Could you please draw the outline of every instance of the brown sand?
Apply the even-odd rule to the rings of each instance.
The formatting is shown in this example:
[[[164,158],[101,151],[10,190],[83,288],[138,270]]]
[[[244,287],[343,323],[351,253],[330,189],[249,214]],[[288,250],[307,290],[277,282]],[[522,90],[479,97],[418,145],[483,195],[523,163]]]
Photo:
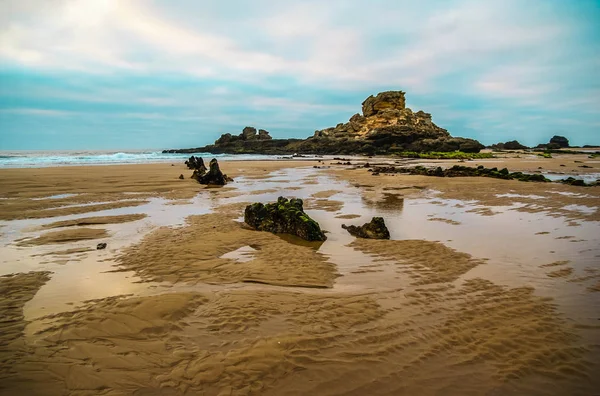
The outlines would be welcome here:
[[[199,184],[193,179],[178,180],[178,176],[182,173],[186,175],[192,173],[182,164],[173,167],[169,164],[82,166],[45,168],[7,169],[0,169],[0,198],[5,198],[0,201],[0,220],[55,217],[132,206],[138,206],[147,202],[145,198],[158,196],[168,199],[191,199],[206,187]],[[272,171],[308,165],[306,161],[250,161],[225,163],[221,164],[229,176],[262,177]],[[57,199],[30,199],[48,197],[65,193],[78,195]],[[95,202],[103,202],[95,205],[64,208],[64,206],[87,204]],[[124,199],[133,199],[129,201],[116,202]]]
[[[304,210],[322,210],[330,212],[336,212],[342,209],[344,202],[340,201],[325,199],[308,199],[304,201]]]
[[[336,218],[341,219],[353,219],[361,217],[361,215],[355,214],[343,214],[345,215],[340,215],[336,216]]]
[[[515,204],[526,204],[513,210],[534,213],[545,213],[550,216],[562,216],[574,220],[600,221],[600,187],[579,187],[564,185],[557,183],[537,183],[479,177],[467,177],[445,178],[398,174],[373,176],[365,169],[350,170],[338,167],[329,172],[355,185],[370,186],[362,194],[366,202],[381,202],[385,192],[391,186],[395,188],[404,188],[403,195],[412,197],[422,193],[421,188],[440,192],[439,198],[472,201],[479,205],[488,207],[501,206],[509,206]],[[460,165],[475,166],[482,164],[488,167],[507,167],[511,171],[521,171],[536,172],[539,159],[506,158],[501,161],[495,160],[468,161]],[[590,169],[577,168],[579,173],[600,173],[600,161],[588,160],[586,155],[562,155],[571,161],[580,160],[594,167]],[[564,209],[569,205],[577,205],[595,209],[590,212]],[[560,157],[543,161],[546,167],[559,167]],[[485,215],[492,216],[496,213],[489,208],[478,208],[473,211]],[[436,161],[441,164],[455,165],[457,161]],[[501,196],[505,194],[513,194],[518,196]],[[410,189],[411,186],[418,186],[418,189]],[[428,163],[433,161],[422,161]]]
[[[415,279],[414,284],[419,285],[452,281],[476,266],[485,261],[476,259],[465,253],[455,251],[441,243],[421,240],[371,240],[358,238],[350,245],[363,252],[387,260],[395,260],[399,266],[398,271],[407,273]]]
[[[311,195],[313,196],[311,197],[319,199],[320,198],[325,198],[325,199],[329,198],[334,195],[341,192],[342,191],[336,190],[323,190],[325,191],[320,191]]]
[[[390,288],[334,288],[338,269],[312,244],[249,229],[237,221],[245,204],[216,207],[215,213],[189,217],[184,227],[156,229],[130,248],[117,252],[119,269],[133,271],[145,281],[159,281],[172,288],[169,293],[151,288],[149,295],[112,297],[87,302],[75,309],[34,321],[40,333],[25,338],[23,306],[47,280],[48,274],[21,274],[0,280],[2,294],[0,322],[0,394],[213,395],[371,395],[592,394],[600,385],[589,357],[598,343],[584,343],[571,320],[565,320],[553,300],[540,297],[532,287],[507,287],[486,279],[463,277],[485,261],[436,242],[417,240],[376,241],[356,239],[350,246],[375,258],[352,276],[368,276],[388,268],[401,279]],[[2,192],[9,200],[0,200],[3,215],[13,218],[58,210],[49,208],[95,201],[119,204],[127,192],[138,192],[141,199],[154,196],[180,200],[189,199],[204,187],[188,180],[176,180],[182,166],[152,165],[144,166],[90,167],[91,176],[75,168],[0,170],[0,181],[20,182]],[[422,195],[436,189],[445,198],[473,199],[482,205],[496,206],[521,200],[494,196],[505,192],[543,196],[548,200],[532,199],[550,215],[568,213],[575,220],[593,220],[596,215],[563,210],[563,205],[576,204],[597,207],[598,193],[593,189],[477,178],[444,179],[407,176],[371,176],[364,169],[331,171],[339,177],[361,185],[365,204],[374,209],[398,208],[405,197]],[[303,166],[307,163],[261,163],[225,163],[221,166],[232,177],[243,175],[249,179],[289,166]],[[247,246],[254,249],[250,261],[227,259],[222,255]],[[58,200],[61,204],[28,198],[69,192],[83,195]],[[576,197],[550,193],[545,190],[585,194],[590,197]],[[236,192],[220,189],[210,194],[230,196]],[[600,288],[597,283],[587,287],[589,297]],[[593,267],[582,278],[600,276]],[[562,269],[557,263],[539,273]],[[20,204],[28,213],[18,213]]]
[[[254,231],[236,221],[246,204],[236,204],[229,206],[221,207],[218,213],[189,217],[187,226],[178,229],[162,228],[151,234],[139,244],[126,250],[117,260],[123,270],[132,270],[144,279],[156,281],[225,283],[244,282],[255,282],[275,285],[305,287],[331,287],[336,276],[335,266],[327,262],[326,256],[316,252],[314,247],[291,244],[285,240],[271,233]],[[234,260],[221,258],[224,254],[250,244],[256,251],[253,260],[241,263]]]
[[[0,277],[0,292],[2,296],[0,300],[0,392],[6,389],[4,382],[17,375],[15,364],[27,354],[27,347],[23,338],[23,334],[26,324],[23,314],[23,307],[27,301],[31,300],[37,292],[49,279],[49,272],[30,272],[4,276]]]
[[[77,310],[52,316],[52,325],[41,331],[39,343],[26,354],[12,356],[15,375],[3,381],[3,386],[29,394],[96,393],[106,390],[116,394],[244,394],[255,395],[342,394],[346,395],[423,394],[484,394],[496,391],[502,394],[554,394],[585,389],[586,377],[581,375],[583,349],[578,346],[566,323],[557,317],[555,308],[528,288],[509,289],[481,279],[473,279],[460,288],[446,287],[417,289],[403,296],[394,292],[378,300],[370,296],[334,294],[318,295],[280,291],[233,291],[210,294],[172,293],[154,296],[125,298],[114,297],[90,302]],[[536,381],[521,381],[526,378],[542,379],[541,385]]]
[[[47,224],[43,225],[42,228],[46,229],[67,227],[80,226],[96,225],[111,224],[117,224],[135,221],[140,220],[148,216],[145,214],[132,214],[130,215],[102,216],[92,217],[88,217],[70,220],[60,221]]]
[[[47,232],[38,237],[31,239],[26,239],[18,242],[17,246],[32,246],[50,244],[60,244],[79,241],[103,238],[109,235],[105,229],[79,228],[75,229],[71,229],[58,231]]]
[[[435,218],[430,218],[427,220],[432,221],[436,221],[441,222],[452,225],[458,225],[462,224],[460,222],[449,219],[444,218],[434,217]]]

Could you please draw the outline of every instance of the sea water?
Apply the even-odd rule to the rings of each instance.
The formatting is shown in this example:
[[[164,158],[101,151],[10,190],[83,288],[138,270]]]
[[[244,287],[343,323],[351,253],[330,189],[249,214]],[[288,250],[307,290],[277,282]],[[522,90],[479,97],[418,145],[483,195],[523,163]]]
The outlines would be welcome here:
[[[268,160],[277,159],[279,156],[265,155],[243,154],[236,155],[224,154],[196,153],[190,154],[163,153],[159,150],[129,150],[125,151],[0,151],[0,168],[21,168],[78,165],[100,165],[123,164],[166,163],[170,162],[179,163],[193,155],[204,157],[204,159],[218,158],[220,160]]]

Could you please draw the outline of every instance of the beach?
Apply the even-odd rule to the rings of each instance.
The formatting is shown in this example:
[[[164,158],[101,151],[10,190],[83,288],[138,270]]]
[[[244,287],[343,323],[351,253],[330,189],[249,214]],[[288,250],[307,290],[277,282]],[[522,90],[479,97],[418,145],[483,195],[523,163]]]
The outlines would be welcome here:
[[[143,395],[591,395],[600,388],[600,327],[600,188],[477,177],[434,177],[391,173],[374,175],[364,164],[492,167],[564,177],[600,178],[600,159],[583,154],[554,154],[552,159],[524,153],[470,161],[350,157],[346,166],[331,158],[260,161],[219,161],[222,170],[235,180],[220,188],[199,185],[182,161],[171,163],[0,169],[0,313],[0,395]],[[289,235],[255,231],[243,223],[244,207],[255,202],[275,202],[279,196],[303,199],[305,211],[326,231],[326,242],[308,242]],[[353,238],[341,224],[362,225],[376,216],[385,218],[391,240]]]

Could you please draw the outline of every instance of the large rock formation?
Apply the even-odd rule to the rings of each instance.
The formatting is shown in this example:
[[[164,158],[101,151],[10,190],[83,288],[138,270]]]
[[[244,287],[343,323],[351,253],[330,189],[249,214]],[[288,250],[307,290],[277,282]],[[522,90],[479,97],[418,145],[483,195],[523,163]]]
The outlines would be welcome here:
[[[334,127],[316,131],[313,136],[305,140],[295,139],[271,139],[269,133],[263,130],[256,131],[254,127],[246,127],[240,135],[223,134],[213,145],[187,150],[170,150],[166,152],[198,152],[205,151],[213,153],[251,153],[274,154],[308,153],[315,154],[388,154],[406,151],[425,152],[439,151],[444,152],[456,151],[471,152],[479,152],[484,146],[472,139],[453,137],[444,129],[433,123],[431,114],[420,111],[414,112],[405,106],[405,93],[401,91],[387,91],[374,96],[369,96],[362,104],[362,115],[357,113],[351,117],[347,123],[341,123]]]
[[[322,241],[326,240],[326,236],[320,228],[319,224],[309,217],[303,210],[303,201],[300,199],[287,199],[283,197],[279,197],[276,203],[271,203],[264,205],[261,203],[255,203],[246,207],[244,215],[244,222],[254,229],[261,231],[266,231],[274,233],[285,233],[297,236],[309,241]]]
[[[484,146],[472,139],[452,138],[446,129],[441,128],[433,123],[431,114],[420,111],[414,112],[410,109],[405,107],[405,93],[401,91],[388,91],[367,98],[362,105],[362,115],[358,114],[353,115],[347,123],[341,123],[334,127],[316,131],[313,138],[317,140],[322,139],[322,143],[327,144],[327,140],[336,140],[355,146],[357,142],[370,144],[375,152],[414,151],[452,151],[479,152]]]

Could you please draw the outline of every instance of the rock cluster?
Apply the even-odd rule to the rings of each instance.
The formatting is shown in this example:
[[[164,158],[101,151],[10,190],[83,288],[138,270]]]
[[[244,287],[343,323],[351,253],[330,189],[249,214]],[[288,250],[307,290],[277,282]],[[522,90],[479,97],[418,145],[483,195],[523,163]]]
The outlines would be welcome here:
[[[520,150],[529,149],[529,147],[523,145],[516,140],[512,140],[514,141],[508,141],[505,143],[500,142],[496,144],[490,146],[491,149],[498,150]]]
[[[309,241],[325,241],[326,237],[318,223],[309,217],[303,210],[303,201],[300,199],[287,199],[283,197],[279,197],[277,202],[268,204],[256,203],[246,206],[244,214],[244,222],[256,230],[277,233],[284,233],[294,235]]]
[[[521,172],[511,172],[506,168],[499,170],[496,167],[492,168],[486,168],[481,165],[475,168],[466,166],[455,165],[446,169],[440,167],[434,168],[427,168],[423,166],[407,167],[377,167],[372,170],[373,174],[388,173],[403,173],[417,175],[443,177],[468,177],[479,176],[510,180],[515,180],[531,182],[550,182],[550,180],[540,174],[525,174]]]
[[[362,104],[362,114],[354,114],[347,123],[341,123],[334,127],[316,131],[313,136],[306,139],[272,139],[268,132],[247,126],[240,135],[224,134],[211,145],[193,149],[173,150],[164,150],[168,153],[188,153],[204,151],[214,153],[284,154],[299,153],[322,154],[364,154],[371,155],[380,154],[384,155],[408,151],[417,152],[443,152],[460,151],[472,153],[478,153],[484,146],[476,140],[450,136],[447,130],[440,127],[433,123],[431,114],[420,111],[414,112],[406,106],[405,93],[401,91],[386,91],[367,98]]]
[[[268,131],[261,129],[257,130],[257,129],[253,127],[248,126],[243,129],[241,134],[236,136],[229,133],[223,134],[220,138],[215,141],[215,145],[223,145],[232,143],[240,141],[252,141],[256,140],[263,141],[272,139]]]
[[[371,221],[361,226],[355,226],[353,225],[347,226],[343,223],[342,228],[346,229],[350,234],[356,237],[362,238],[375,239],[390,239],[390,234],[388,230],[382,217],[373,217]]]
[[[196,170],[193,176],[200,184],[211,185],[225,185],[229,181],[234,181],[230,178],[225,174],[224,175],[220,169],[217,159],[213,158],[209,164],[209,168],[207,172],[203,174],[196,174]]]
[[[192,178],[196,180],[201,184],[210,185],[224,185],[229,182],[234,180],[221,172],[217,159],[215,157],[210,161],[208,171],[202,158],[198,157],[192,155],[185,163],[189,169],[193,170]],[[183,175],[179,175],[179,179],[184,179]]]
[[[557,150],[570,147],[569,145],[569,141],[566,137],[562,136],[555,135],[550,139],[549,143],[545,144],[539,144],[539,145],[535,147],[538,148],[550,150]]]
[[[388,91],[367,98],[362,104],[362,114],[354,114],[347,123],[341,123],[336,126],[314,132],[313,140],[335,140],[352,144],[356,142],[366,142],[378,149],[377,151],[391,152],[396,151],[450,151],[479,152],[484,146],[472,139],[452,138],[446,129],[441,128],[433,123],[431,114],[420,111],[414,112],[409,108],[405,108],[405,93],[401,91]]]

